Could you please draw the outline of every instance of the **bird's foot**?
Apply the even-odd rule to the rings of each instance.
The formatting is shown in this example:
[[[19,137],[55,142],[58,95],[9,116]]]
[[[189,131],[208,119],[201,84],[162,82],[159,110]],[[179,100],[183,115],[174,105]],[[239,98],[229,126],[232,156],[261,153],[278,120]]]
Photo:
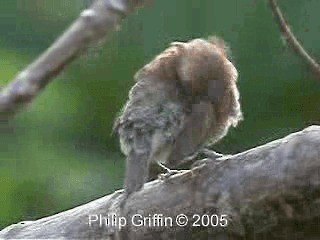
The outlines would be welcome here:
[[[179,170],[174,170],[170,169],[163,164],[158,162],[158,165],[167,172],[165,173],[159,174],[158,177],[160,180],[164,180],[180,172]]]
[[[206,158],[215,159],[213,160],[226,156],[222,154],[206,148],[202,148],[204,149],[201,149],[195,153],[183,159],[185,160],[182,161],[187,162],[188,162],[200,160]]]
[[[184,162],[188,162],[197,161],[195,160],[200,159],[200,154],[201,154],[199,151],[195,153],[184,158],[183,161]]]
[[[214,151],[206,148],[203,148],[203,149],[199,151],[199,155],[200,154],[204,155],[205,158],[208,158],[216,160],[216,159],[221,158],[229,155],[225,155]]]
[[[196,161],[192,164],[192,168],[195,167],[199,166],[208,162],[209,161],[218,161],[227,159],[233,155],[225,154],[218,153],[212,150],[205,148],[203,149],[202,149],[198,152],[198,156],[200,156],[202,157],[201,160]]]

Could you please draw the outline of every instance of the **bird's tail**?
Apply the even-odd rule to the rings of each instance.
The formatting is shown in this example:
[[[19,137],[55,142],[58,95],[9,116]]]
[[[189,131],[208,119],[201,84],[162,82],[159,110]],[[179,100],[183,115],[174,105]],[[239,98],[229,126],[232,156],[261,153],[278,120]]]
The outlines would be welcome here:
[[[143,186],[146,181],[147,183],[149,172],[149,168],[150,148],[146,147],[142,148],[144,149],[132,149],[129,153],[126,160],[126,171],[124,184],[124,188],[127,194],[129,195],[134,192],[139,191]]]

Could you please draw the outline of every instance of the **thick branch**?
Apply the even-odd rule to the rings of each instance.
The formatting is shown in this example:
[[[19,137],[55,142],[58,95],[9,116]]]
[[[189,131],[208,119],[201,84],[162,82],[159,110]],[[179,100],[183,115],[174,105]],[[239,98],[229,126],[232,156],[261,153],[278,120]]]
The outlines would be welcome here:
[[[233,156],[228,159],[216,161],[206,160],[190,171],[185,171],[164,181],[154,181],[145,185],[144,189],[132,195],[128,200],[122,212],[126,219],[128,225],[120,232],[127,237],[121,239],[180,239],[178,234],[185,234],[181,239],[186,239],[202,230],[212,238],[222,234],[249,238],[251,233],[256,237],[267,232],[272,234],[274,229],[278,227],[282,228],[292,221],[298,221],[299,226],[320,217],[319,205],[320,193],[320,126],[313,126],[284,138]],[[105,222],[102,218],[117,212],[116,208],[122,196],[121,191],[56,215],[34,221],[15,224],[0,231],[0,238],[44,238],[85,239],[115,237],[114,228],[105,226]],[[158,214],[175,219],[177,215],[182,213],[189,216],[189,221],[194,223],[196,218],[192,218],[192,214],[227,215],[228,227],[211,227],[207,228],[187,227],[177,227],[175,220],[172,227],[135,227],[131,225],[132,215],[137,214],[151,217]],[[296,229],[294,224],[294,229],[287,232],[290,240],[290,234],[296,234],[302,228]]]
[[[139,6],[145,3],[148,0],[96,0],[92,6],[82,12],[80,16],[69,28],[65,33],[61,36],[37,59],[16,76],[14,80],[9,83],[0,93],[0,117],[4,118],[15,113],[20,108],[33,100],[44,87],[49,83],[52,78],[60,73],[64,67],[76,57],[80,53],[93,44],[102,40],[119,25],[121,20],[129,13]]]
[[[320,67],[318,63],[310,56],[297,39],[292,32],[280,9],[277,4],[277,0],[269,0],[269,5],[274,15],[276,23],[277,23],[284,37],[289,45],[296,53],[298,55],[304,60],[318,79],[320,79]]]

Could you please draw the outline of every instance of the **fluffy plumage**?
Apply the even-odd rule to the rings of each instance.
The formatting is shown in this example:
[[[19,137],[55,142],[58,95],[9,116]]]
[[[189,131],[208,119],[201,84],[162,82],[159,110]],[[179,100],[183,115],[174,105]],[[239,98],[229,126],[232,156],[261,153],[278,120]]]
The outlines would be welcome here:
[[[186,43],[180,42],[174,42],[165,51],[161,53],[136,73],[135,77],[136,83],[129,92],[129,99],[116,121],[114,129],[118,132],[122,151],[127,157],[126,173],[124,186],[128,194],[139,190],[147,180],[150,162],[157,161],[171,167],[178,165],[184,158],[194,153],[209,142],[214,143],[223,137],[227,132],[230,126],[235,126],[242,117],[239,100],[239,94],[236,84],[238,74],[236,69],[228,58],[228,50],[222,40],[217,38],[212,38],[208,40],[195,39]]]

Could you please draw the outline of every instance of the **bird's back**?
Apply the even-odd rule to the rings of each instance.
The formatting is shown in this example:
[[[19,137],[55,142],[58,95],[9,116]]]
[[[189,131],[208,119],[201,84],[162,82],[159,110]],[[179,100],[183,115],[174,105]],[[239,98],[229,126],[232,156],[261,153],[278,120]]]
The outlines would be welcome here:
[[[190,110],[184,102],[185,101],[181,94],[177,89],[174,82],[165,83],[156,79],[142,79],[133,86],[130,92],[128,101],[116,121],[115,129],[117,130],[120,138],[121,146],[123,153],[127,155],[135,144],[139,137],[144,136],[146,141],[152,142],[155,133],[161,133],[161,141],[165,141],[159,145],[172,144],[182,128],[186,118]]]

